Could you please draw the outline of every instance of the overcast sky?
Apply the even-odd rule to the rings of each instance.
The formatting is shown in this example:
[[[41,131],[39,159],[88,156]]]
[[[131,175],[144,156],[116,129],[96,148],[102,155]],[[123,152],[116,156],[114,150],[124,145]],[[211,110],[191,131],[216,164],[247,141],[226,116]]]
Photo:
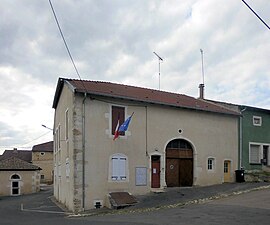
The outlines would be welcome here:
[[[158,59],[152,52],[158,53],[164,60],[161,64],[161,90],[185,94],[198,98],[198,86],[202,81],[201,55],[200,48],[204,51],[205,98],[270,109],[270,73],[269,69],[270,49],[270,32],[240,0],[79,0],[52,0],[53,5],[63,32],[82,79],[98,80],[158,89],[159,85],[158,72]],[[52,140],[52,132],[40,125],[43,124],[52,128],[54,113],[52,104],[58,77],[78,78],[69,58],[54,19],[48,0],[1,0],[0,7],[0,92],[0,153],[5,149],[16,147],[20,149],[31,149],[33,145]],[[270,0],[245,0],[266,22],[270,25]]]

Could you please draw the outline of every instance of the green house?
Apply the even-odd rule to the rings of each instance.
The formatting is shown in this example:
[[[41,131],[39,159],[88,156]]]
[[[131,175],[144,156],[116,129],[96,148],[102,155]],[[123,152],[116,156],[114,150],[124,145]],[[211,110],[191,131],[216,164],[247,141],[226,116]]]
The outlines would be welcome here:
[[[270,110],[259,108],[247,106],[237,106],[241,112],[242,116],[240,119],[239,124],[240,133],[239,131],[239,147],[240,145],[239,154],[239,166],[243,168],[248,171],[255,170],[267,170],[268,166],[270,169]]]

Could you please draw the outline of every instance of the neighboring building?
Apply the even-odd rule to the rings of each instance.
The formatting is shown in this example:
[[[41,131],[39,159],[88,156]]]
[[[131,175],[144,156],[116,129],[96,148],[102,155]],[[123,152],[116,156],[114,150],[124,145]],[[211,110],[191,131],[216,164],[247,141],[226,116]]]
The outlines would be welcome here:
[[[41,143],[43,144],[34,145],[32,149],[32,163],[42,168],[41,175],[40,173],[41,181],[39,182],[43,183],[52,184],[53,182],[53,141],[49,141],[51,142]]]
[[[4,159],[0,161],[0,196],[9,196],[9,195],[13,196],[34,193],[40,191],[40,172],[41,168],[18,158],[14,157],[9,157],[11,158]]]
[[[259,170],[269,170],[270,166],[270,110],[248,106],[242,106],[242,105],[238,107],[242,114],[241,120],[242,128],[242,148],[240,156],[240,166],[244,168],[244,169],[248,171]]]
[[[239,136],[238,127],[239,113],[209,102],[184,95],[149,89],[105,82],[84,81],[60,78],[56,90],[53,105],[55,110],[54,125],[54,196],[71,210],[76,212],[94,208],[96,204],[109,206],[108,193],[125,191],[136,195],[171,187],[218,184],[235,181],[234,172],[238,166],[238,144]],[[121,124],[134,112],[128,131],[120,133],[119,139],[113,140],[117,124]]]
[[[30,163],[32,162],[32,151],[30,150],[19,150],[16,148],[12,149],[14,150],[5,150],[3,154],[0,156],[0,160],[7,159],[11,157],[15,157]]]
[[[221,102],[210,100],[206,100],[218,104],[241,113],[241,117],[239,119],[239,168],[243,168],[246,172],[250,172],[258,170],[264,170],[269,171],[270,169],[270,110],[261,108],[243,105],[239,105],[230,103]]]

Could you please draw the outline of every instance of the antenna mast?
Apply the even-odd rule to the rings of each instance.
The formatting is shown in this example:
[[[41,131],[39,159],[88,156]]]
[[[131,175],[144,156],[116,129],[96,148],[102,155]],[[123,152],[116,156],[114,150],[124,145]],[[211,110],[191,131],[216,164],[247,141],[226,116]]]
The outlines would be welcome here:
[[[202,72],[203,86],[205,84],[204,79],[204,69],[203,56],[203,51],[204,50],[200,49],[201,54],[202,68]]]
[[[159,63],[159,91],[160,89],[160,62],[164,60],[155,52],[152,52],[158,57]]]

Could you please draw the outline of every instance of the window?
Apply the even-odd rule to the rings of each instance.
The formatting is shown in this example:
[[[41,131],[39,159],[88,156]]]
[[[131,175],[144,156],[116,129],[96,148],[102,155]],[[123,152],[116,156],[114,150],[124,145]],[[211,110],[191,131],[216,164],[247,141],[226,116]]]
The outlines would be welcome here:
[[[121,154],[114,154],[111,158],[111,180],[116,181],[123,181],[127,179],[127,157],[125,155]]]
[[[17,174],[15,174],[11,176],[11,179],[15,180],[19,180],[20,178],[21,177]]]
[[[262,118],[258,116],[253,116],[253,125],[256,126],[261,126],[262,124]]]
[[[45,177],[42,173],[41,178],[42,181],[43,179],[44,181]]]
[[[69,122],[69,113],[68,108],[65,113],[65,139],[68,140],[68,136]]]
[[[260,164],[260,158],[261,160],[260,154],[261,156],[260,150],[260,148],[261,150],[260,145],[254,144],[250,144],[249,159],[250,163],[253,164]]]
[[[43,156],[45,155],[45,152],[41,152],[40,155]]]
[[[22,178],[17,174],[13,174],[11,177],[11,195],[19,195],[20,193],[20,181],[18,181]]]
[[[228,173],[229,171],[229,164],[226,160],[224,163],[224,173]]]
[[[208,158],[207,168],[209,171],[213,171],[214,169],[214,158]]]
[[[124,123],[125,115],[125,109],[124,107],[116,106],[112,106],[112,124],[111,128],[112,126],[111,134],[114,135],[117,128],[118,122],[119,124],[119,126]],[[122,136],[125,135],[125,132],[120,132],[121,137]]]

